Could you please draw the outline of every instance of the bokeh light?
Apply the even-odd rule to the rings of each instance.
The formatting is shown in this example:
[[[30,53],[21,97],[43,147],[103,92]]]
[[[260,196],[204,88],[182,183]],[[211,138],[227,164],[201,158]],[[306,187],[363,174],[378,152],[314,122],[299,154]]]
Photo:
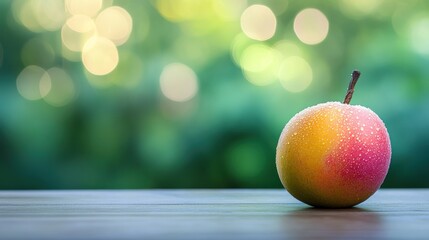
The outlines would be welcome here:
[[[61,68],[54,67],[47,70],[44,77],[42,81],[43,85],[44,93],[43,97],[44,101],[53,106],[60,107],[65,105],[71,102],[74,98],[76,94],[76,90],[73,82],[69,75]]]
[[[241,15],[247,6],[247,0],[236,0],[232,1],[228,0],[217,0],[212,2],[214,11],[217,13],[220,18],[226,21],[233,21],[240,18]]]
[[[16,83],[18,91],[22,97],[28,100],[36,100],[40,99],[46,95],[50,88],[49,85],[49,79],[41,80],[44,78],[49,77],[45,75],[46,71],[42,68],[34,65],[30,65],[23,69],[16,79]]]
[[[12,10],[15,20],[23,25],[32,32],[53,31],[57,30],[61,27],[65,20],[66,16],[64,9],[64,2],[56,0],[18,0],[12,2]]]
[[[254,41],[248,38],[245,34],[241,33],[236,35],[231,44],[231,53],[234,61],[239,67],[240,65],[240,61],[244,50],[249,46],[254,43]]]
[[[277,42],[272,46],[251,40],[241,34],[237,35],[232,44],[232,49],[231,49],[234,60],[242,69],[245,77],[249,82],[257,86],[265,86],[273,83],[279,80],[279,71],[281,71],[282,63],[286,57],[303,57],[303,52],[294,42],[287,40],[282,40]],[[293,90],[291,92],[298,92],[302,90],[294,90],[294,87],[288,87]]]
[[[164,67],[160,77],[160,85],[161,91],[165,97],[173,101],[180,102],[184,102],[189,100],[193,98],[197,94],[198,88],[198,82],[197,77],[193,70],[189,67],[183,64],[179,63],[173,63]]]
[[[277,23],[276,17],[270,8],[266,6],[262,5],[252,5],[243,12],[241,16],[241,26],[242,30],[248,37],[256,40],[263,41],[267,40],[273,37],[276,31]]]
[[[424,17],[426,18],[421,18],[412,22],[410,30],[411,45],[415,51],[421,54],[428,55],[429,55],[429,17]]]
[[[410,20],[416,20],[415,17],[410,18],[411,15],[412,17],[415,13],[414,6],[414,2],[405,1],[400,4],[396,5],[392,12],[391,16],[391,20],[393,28],[398,35],[408,37],[410,29]]]
[[[112,6],[103,10],[96,18],[95,22],[97,29],[97,33],[101,36],[109,39],[113,42],[118,46],[124,44],[128,39],[131,33],[132,29],[132,19],[129,13],[125,9],[116,6]]]
[[[287,40],[282,40],[280,41],[275,43],[274,47],[273,48],[280,52],[283,56],[302,56],[302,49],[295,44],[294,42]]]
[[[75,15],[70,17],[63,26],[61,32],[62,43],[70,50],[73,51],[78,52],[82,51],[83,47],[88,40],[96,34],[96,29],[94,21],[90,17],[83,15]]]
[[[205,12],[210,11],[211,0],[206,1],[197,3],[197,5],[194,1],[184,0],[156,0],[155,5],[161,15],[165,18],[170,21],[177,22],[190,20],[199,18]]]
[[[40,0],[18,0],[12,2],[12,9],[13,15],[16,21],[20,23],[29,30],[35,32],[40,32],[44,30],[42,26],[39,23],[37,15],[39,13],[35,10],[38,9],[38,5]]]
[[[325,15],[321,11],[317,9],[311,8],[307,8],[309,9],[305,9],[298,13],[294,20],[294,31],[297,36],[303,43],[311,45],[319,44],[327,37],[329,29],[329,22]]]
[[[281,85],[288,91],[293,92],[300,92],[305,90],[311,83],[313,79],[313,71],[311,67],[306,60],[301,57],[295,56],[284,59],[281,65],[278,73]]]
[[[246,48],[243,53],[240,60],[240,63],[243,69],[250,71],[258,72],[263,70],[267,68],[272,62],[274,57],[274,54],[273,49],[263,44],[253,44]]]
[[[106,88],[115,85],[127,88],[133,88],[137,86],[142,78],[143,72],[144,67],[143,62],[139,56],[132,52],[119,52],[119,56],[120,60],[116,68],[111,72],[107,75],[97,76],[99,75],[94,75],[87,71],[85,71],[85,75],[91,85],[98,88]]]
[[[262,44],[253,44],[246,48],[241,56],[241,60],[240,62],[244,72],[246,79],[253,84],[259,86],[264,86],[272,83],[277,80],[277,74],[282,57],[281,53],[266,45]]]
[[[46,97],[48,95],[52,88],[52,84],[51,77],[48,73],[49,72],[45,72],[40,80],[39,86],[40,94],[42,98]]]
[[[91,73],[95,75],[105,75],[109,73],[115,69],[118,64],[119,59],[118,52],[117,48],[113,42],[106,38],[100,37],[93,37],[87,41],[82,51],[82,60],[83,64],[87,70]]]
[[[230,2],[226,5],[221,2],[217,3],[213,0],[202,1],[197,3],[195,1],[183,0],[154,0],[154,5],[159,12],[159,14],[167,20],[172,22],[181,27],[183,31],[190,35],[201,36],[211,35],[217,38],[227,35],[230,30],[234,29],[232,24],[225,25],[226,22],[231,22],[226,15],[233,14],[233,12],[237,10],[236,8],[240,8],[240,3],[236,6],[231,6]],[[226,10],[230,7],[236,10]],[[223,11],[224,14],[219,14],[219,11]],[[233,18],[235,16],[228,16]]]
[[[90,17],[94,17],[102,7],[104,1],[100,0],[65,0],[66,6],[67,9],[70,14],[75,15],[85,15]]]
[[[42,28],[48,31],[54,31],[60,29],[64,22],[66,18],[66,14],[64,10],[65,8],[63,1],[55,0],[39,0],[35,9],[36,17],[38,22]]]

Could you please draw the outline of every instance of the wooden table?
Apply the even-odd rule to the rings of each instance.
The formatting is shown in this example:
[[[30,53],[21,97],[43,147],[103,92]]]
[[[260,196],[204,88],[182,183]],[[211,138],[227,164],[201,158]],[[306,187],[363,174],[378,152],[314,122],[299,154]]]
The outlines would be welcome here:
[[[217,239],[342,239],[429,239],[429,190],[381,190],[368,200],[355,208],[338,210],[324,210],[311,208],[295,200],[283,188],[274,190],[175,190],[63,191],[0,191],[0,239]]]

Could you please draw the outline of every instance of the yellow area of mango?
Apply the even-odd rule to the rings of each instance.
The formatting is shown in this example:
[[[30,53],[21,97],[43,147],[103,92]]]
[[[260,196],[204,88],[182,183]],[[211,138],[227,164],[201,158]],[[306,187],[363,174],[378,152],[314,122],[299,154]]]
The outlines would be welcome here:
[[[341,136],[340,131],[340,125],[343,115],[339,102],[331,102],[314,106],[306,109],[295,115],[284,128],[277,147],[276,160],[277,170],[283,185],[292,195],[305,202],[312,202],[318,198],[318,193],[323,185],[324,178],[323,176],[326,157],[330,151],[336,148],[340,143]]]

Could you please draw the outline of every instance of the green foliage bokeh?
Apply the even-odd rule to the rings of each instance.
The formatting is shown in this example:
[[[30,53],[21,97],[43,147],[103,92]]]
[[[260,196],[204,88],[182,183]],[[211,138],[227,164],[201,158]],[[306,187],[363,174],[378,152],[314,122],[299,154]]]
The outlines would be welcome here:
[[[429,187],[428,169],[429,125],[429,47],[429,23],[429,2],[423,1],[369,1],[245,1],[244,8],[253,4],[264,4],[273,9],[277,20],[276,34],[262,43],[273,47],[278,41],[287,41],[297,46],[313,71],[312,83],[302,92],[288,92],[278,81],[266,86],[257,86],[248,81],[240,65],[233,59],[233,45],[238,36],[244,36],[240,24],[240,13],[234,18],[220,20],[210,15],[214,0],[188,1],[175,1],[182,5],[177,11],[190,10],[192,17],[174,21],[163,16],[159,10],[160,1],[105,1],[127,10],[133,19],[133,30],[127,43],[118,47],[120,63],[113,75],[89,77],[81,61],[71,61],[62,55],[61,30],[35,32],[26,28],[14,18],[12,1],[1,1],[0,9],[0,189],[147,188],[276,188],[281,186],[275,167],[275,149],[281,129],[294,114],[309,106],[328,101],[341,101],[344,96],[351,71],[356,68],[363,72],[351,103],[369,107],[383,119],[390,134],[392,145],[392,163],[383,187]],[[21,71],[29,64],[47,68],[58,67],[68,73],[76,89],[76,97],[65,106],[54,106],[42,100],[33,101],[23,98],[17,90],[16,80]],[[190,101],[174,102],[163,96],[159,82],[164,67],[172,62],[184,64],[194,71],[198,81],[198,92]],[[316,8],[323,12],[329,21],[329,33],[322,43],[307,46],[296,36],[293,26],[294,17],[305,8]],[[39,45],[28,50],[28,42],[36,39]],[[259,43],[248,38],[248,44]],[[201,9],[206,9],[200,14],[194,14]],[[227,4],[235,1],[218,1]],[[102,84],[94,84],[89,78]],[[133,81],[130,88],[127,81]]]

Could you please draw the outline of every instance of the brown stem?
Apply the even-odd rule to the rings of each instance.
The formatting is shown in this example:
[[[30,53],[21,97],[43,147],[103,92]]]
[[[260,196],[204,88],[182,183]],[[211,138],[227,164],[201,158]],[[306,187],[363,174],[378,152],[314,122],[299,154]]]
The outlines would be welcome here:
[[[347,93],[343,102],[345,104],[349,104],[352,98],[352,97],[354,90],[355,85],[357,82],[360,76],[360,72],[358,70],[354,70],[352,73],[352,77],[348,88]]]

